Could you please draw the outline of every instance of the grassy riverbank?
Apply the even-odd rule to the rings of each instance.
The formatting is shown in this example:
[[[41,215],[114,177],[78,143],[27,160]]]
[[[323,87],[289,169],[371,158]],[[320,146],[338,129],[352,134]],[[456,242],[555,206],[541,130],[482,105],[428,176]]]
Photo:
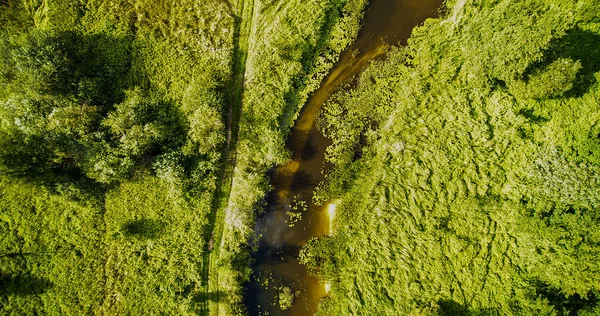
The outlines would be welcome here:
[[[324,109],[322,125],[326,135],[335,140],[327,155],[335,167],[320,191],[321,200],[342,199],[337,208],[333,236],[312,241],[303,252],[304,261],[331,284],[330,296],[319,306],[321,315],[355,314],[530,315],[597,315],[600,284],[598,237],[600,168],[598,134],[600,89],[599,78],[600,11],[594,1],[448,1],[442,18],[429,20],[415,31],[407,47],[392,50],[386,60],[374,63],[360,76],[356,88],[338,93]]]
[[[219,309],[222,314],[243,312],[242,283],[248,280],[251,248],[247,245],[252,236],[255,216],[264,207],[263,203],[269,188],[268,170],[276,164],[284,161],[288,155],[285,149],[285,138],[292,123],[292,119],[300,109],[311,91],[316,88],[343,49],[348,46],[356,35],[365,1],[301,2],[272,2],[254,1],[251,30],[249,37],[244,79],[244,89],[239,129],[236,145],[232,185],[227,204],[223,232],[216,264],[217,268],[214,274],[218,275],[218,289],[229,294],[229,303],[223,303]]]

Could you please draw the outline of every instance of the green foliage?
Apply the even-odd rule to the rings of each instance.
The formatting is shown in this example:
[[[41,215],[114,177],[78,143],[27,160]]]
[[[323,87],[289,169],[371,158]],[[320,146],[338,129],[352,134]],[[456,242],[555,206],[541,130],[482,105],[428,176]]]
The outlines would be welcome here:
[[[1,304],[3,312],[22,314],[34,314],[38,313],[61,314],[74,312],[90,313],[98,309],[103,300],[104,280],[104,246],[102,242],[103,226],[101,202],[97,198],[82,191],[81,186],[64,185],[51,189],[13,180],[9,181],[2,179],[0,183],[0,245],[0,266],[3,286]]]
[[[293,304],[295,297],[295,293],[293,293],[291,288],[287,286],[282,286],[280,287],[279,298],[279,306],[281,310],[286,310],[290,308]]]
[[[172,2],[137,0],[101,1],[51,1],[5,1],[0,4],[0,167],[2,178],[24,183],[25,188],[7,198],[7,203],[15,203],[39,190],[49,190],[54,197],[85,204],[93,197],[94,223],[63,235],[70,239],[85,233],[90,238],[89,251],[95,251],[91,261],[74,260],[68,251],[55,262],[68,262],[72,271],[88,271],[84,278],[77,275],[79,291],[63,290],[69,275],[48,273],[42,257],[26,257],[28,266],[2,262],[2,282],[12,289],[3,305],[8,312],[65,314],[98,313],[200,313],[212,299],[225,302],[230,313],[242,313],[241,283],[249,277],[249,250],[244,244],[251,232],[254,210],[267,191],[266,170],[287,157],[283,141],[301,105],[358,31],[364,0],[317,2],[265,2],[254,5],[217,0]],[[224,140],[236,142],[237,126],[232,126],[232,135],[225,135],[225,99],[225,84],[233,83],[231,69],[246,61],[248,55],[247,71],[235,75],[244,94],[236,170],[223,242],[216,269],[220,291],[207,294],[206,281],[199,273],[207,261],[204,253],[208,214],[217,183]],[[32,236],[47,234],[47,227],[24,223],[6,228],[6,232],[30,231]],[[252,33],[246,43],[239,43],[240,57],[231,61],[237,29]],[[65,206],[59,205],[46,217],[49,223],[60,222]],[[6,207],[4,221],[20,218],[14,207]],[[235,13],[242,14],[246,27],[234,26]],[[47,188],[79,188],[81,195],[74,197],[70,189],[53,191]],[[54,245],[56,240],[45,236],[38,246]],[[238,123],[233,105],[231,123]],[[15,296],[18,291],[32,293],[26,297]],[[28,291],[36,282],[40,291]],[[245,12],[231,12],[240,5]]]
[[[407,47],[390,50],[386,60],[373,63],[358,79],[358,85],[335,95],[325,107],[319,125],[334,142],[326,154],[335,167],[320,190],[316,200],[342,199],[336,210],[336,235],[311,241],[301,253],[304,264],[332,284],[329,295],[318,308],[321,315],[353,314],[494,315],[575,315],[598,311],[597,291],[600,287],[598,235],[600,169],[598,133],[600,92],[598,59],[590,57],[598,50],[598,7],[591,1],[506,1],[451,1],[444,16],[417,27]]]
[[[220,113],[213,108],[202,103],[193,113],[190,119],[190,124],[188,140],[185,150],[188,155],[202,154],[205,155],[215,153],[225,141],[225,126],[221,120]]]
[[[336,237],[323,237],[321,238],[313,238],[303,247],[299,255],[299,259],[302,264],[306,265],[308,269],[311,273],[319,275],[327,280],[336,277],[339,267],[337,263],[336,252],[345,251],[338,246],[344,243]]]
[[[253,15],[248,51],[242,51],[247,57],[243,97],[233,177],[224,228],[219,260],[219,287],[230,293],[228,313],[239,315],[243,292],[240,285],[249,279],[250,272],[249,265],[250,260],[247,242],[251,237],[256,214],[263,209],[269,187],[268,171],[277,163],[282,163],[290,156],[285,147],[285,140],[295,117],[311,92],[315,90],[344,49],[349,46],[357,34],[363,9],[366,4],[365,0],[333,0],[329,1],[262,1],[246,14]]]
[[[260,13],[257,18],[257,32],[251,36],[257,40],[248,59],[248,75],[244,95],[245,106],[240,127],[240,154],[245,157],[252,157],[252,163],[262,168],[269,167],[276,163],[282,163],[289,157],[285,147],[285,138],[309,93],[315,89],[334,62],[341,51],[348,46],[358,31],[358,23],[365,1],[333,1],[317,1],[301,2],[295,1],[282,3],[274,2],[259,6]],[[343,31],[339,29],[343,23],[353,26]]]
[[[536,99],[558,97],[564,95],[565,93],[573,88],[573,83],[581,67],[581,63],[568,59],[558,59],[545,68],[531,75],[525,89],[528,91],[529,96]]]
[[[154,101],[149,98],[144,98],[138,90],[126,91],[126,97],[123,102],[115,105],[115,110],[108,113],[106,117],[102,120],[101,124],[108,129],[108,138],[113,141],[107,144],[103,141],[99,144],[92,139],[89,147],[96,149],[95,156],[91,156],[84,164],[84,169],[89,177],[104,183],[109,183],[116,180],[129,178],[135,161],[154,152],[166,152],[180,148],[185,140],[185,127],[182,116],[174,106],[166,102]]]
[[[308,205],[306,201],[302,200],[300,195],[295,195],[292,204],[288,205],[288,209],[286,212],[289,218],[287,221],[289,227],[293,227],[296,223],[302,219],[303,215],[308,209]]]
[[[205,231],[218,176],[219,160],[225,137],[221,91],[230,78],[231,52],[233,48],[233,17],[224,1],[186,1],[168,4],[161,1],[11,1],[0,1],[0,193],[2,197],[0,224],[2,232],[0,262],[3,314],[132,314],[157,313],[198,314],[206,305],[206,283],[201,274],[206,248]]]
[[[189,313],[198,312],[202,303],[199,298],[204,291],[202,287],[202,277],[198,266],[204,255],[204,227],[207,223],[206,202],[195,200],[190,201],[185,198],[181,186],[168,180],[141,174],[139,179],[124,183],[106,195],[104,220],[106,224],[105,242],[107,246],[106,281],[107,293],[102,312],[113,314],[135,311],[141,313],[152,313],[158,310],[168,313],[177,313],[183,310]]]

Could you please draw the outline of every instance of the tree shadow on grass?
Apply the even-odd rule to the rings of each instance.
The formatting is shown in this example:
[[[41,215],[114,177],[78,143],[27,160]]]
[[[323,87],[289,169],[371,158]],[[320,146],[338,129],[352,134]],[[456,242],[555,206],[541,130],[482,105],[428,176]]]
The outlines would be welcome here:
[[[567,93],[567,96],[577,97],[585,94],[591,87],[597,83],[597,78],[593,75],[600,70],[600,59],[597,57],[600,56],[600,35],[590,31],[575,28],[567,33],[564,37],[557,41],[556,46],[556,58],[569,58],[580,61],[582,66],[574,83],[572,90]]]
[[[542,69],[561,58],[565,58],[580,62],[582,67],[579,71],[573,84],[573,88],[567,92],[564,96],[569,97],[580,97],[587,93],[592,86],[598,83],[594,74],[600,70],[600,59],[597,57],[600,56],[600,35],[577,27],[568,31],[563,37],[555,39],[551,42],[542,61],[534,64],[525,72],[526,76],[534,73],[538,69]]]
[[[131,221],[122,226],[122,229],[127,237],[135,237],[145,239],[153,239],[159,237],[166,227],[166,223],[158,220],[148,219],[137,220]]]
[[[467,316],[471,315],[471,314],[467,308],[459,303],[453,300],[440,300],[439,302],[438,300],[439,310],[439,316]]]
[[[195,295],[193,299],[196,302],[220,302],[224,300],[224,299],[227,295],[225,292],[221,291],[213,291],[215,292],[211,292],[205,293],[205,292]]]
[[[548,300],[549,304],[553,306],[558,315],[578,315],[580,311],[596,307],[600,302],[600,297],[597,297],[595,292],[591,291],[584,297],[578,294],[575,294],[568,297],[558,289],[552,287],[542,282],[536,282],[536,294]]]
[[[49,280],[27,274],[13,274],[0,272],[0,295],[35,295],[42,294],[52,287],[54,285]]]
[[[437,302],[439,307],[438,316],[497,316],[504,315],[499,310],[492,308],[486,308],[471,310],[466,306],[455,301],[450,299],[444,299]]]

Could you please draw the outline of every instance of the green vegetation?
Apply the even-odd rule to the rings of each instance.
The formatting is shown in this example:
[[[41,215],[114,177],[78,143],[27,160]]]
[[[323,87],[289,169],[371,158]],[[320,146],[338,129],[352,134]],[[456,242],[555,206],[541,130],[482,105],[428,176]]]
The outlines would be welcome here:
[[[293,304],[296,294],[292,292],[291,288],[287,286],[282,286],[280,287],[279,300],[279,306],[281,310],[286,310],[290,308]]]
[[[268,189],[267,170],[288,156],[284,146],[285,137],[303,103],[357,33],[366,0],[298,1],[187,1],[172,2],[140,0],[16,1],[0,2],[0,223],[2,230],[0,261],[3,313],[62,314],[243,313],[241,284],[250,274],[248,241],[255,212]]]
[[[228,201],[224,204],[224,223],[217,261],[218,284],[214,289],[228,293],[228,304],[219,311],[235,314],[244,310],[241,284],[250,278],[250,251],[248,241],[252,237],[255,215],[263,209],[269,186],[268,171],[278,163],[284,162],[290,155],[285,148],[285,138],[296,116],[310,93],[316,88],[344,49],[349,46],[358,33],[359,23],[366,0],[296,1],[255,1],[252,10],[244,8],[245,16],[252,15],[252,24],[244,26],[250,29],[245,70],[243,102],[239,124],[239,136],[232,135],[236,148],[233,175]]]
[[[318,200],[339,199],[334,236],[311,240],[300,256],[309,267],[331,283],[330,295],[320,304],[320,315],[366,314],[371,315],[594,315],[600,313],[600,227],[600,145],[599,141],[600,111],[600,8],[596,1],[522,0],[481,1],[447,1],[441,19],[431,19],[414,31],[408,46],[391,50],[386,60],[375,62],[359,77],[356,85],[339,91],[324,109],[319,125],[334,142],[326,154],[335,167],[319,190]]]
[[[250,278],[250,246],[255,216],[263,210],[269,185],[268,170],[290,158],[284,142],[302,106],[357,34],[367,0],[215,0],[166,2],[155,0],[66,0],[30,1],[0,0],[0,311],[4,314],[244,314],[242,283]],[[407,47],[391,48],[386,59],[372,63],[359,77],[341,87],[321,112],[317,124],[333,142],[326,155],[333,166],[314,198],[321,203],[338,199],[333,235],[311,240],[301,253],[301,261],[332,286],[319,308],[319,314],[413,315],[592,315],[600,313],[600,58],[600,8],[594,0],[447,0],[439,19],[431,19],[415,30]],[[277,299],[280,309],[288,310],[301,292],[281,283]],[[296,225],[308,206],[299,197],[290,206],[288,226]]]
[[[207,224],[219,175],[221,150],[226,139],[224,114],[228,111],[221,95],[230,79],[234,19],[226,2],[218,1],[181,1],[177,2],[124,0],[120,1],[56,1],[1,1],[0,7],[0,228],[1,311],[8,314],[142,314],[155,313],[196,314],[207,311],[207,301],[213,298],[201,273],[207,247]]]
[[[286,211],[286,213],[289,217],[288,224],[289,227],[293,227],[296,223],[302,219],[303,215],[308,209],[308,204],[306,201],[302,200],[300,195],[295,195],[292,204],[289,205],[289,210]]]

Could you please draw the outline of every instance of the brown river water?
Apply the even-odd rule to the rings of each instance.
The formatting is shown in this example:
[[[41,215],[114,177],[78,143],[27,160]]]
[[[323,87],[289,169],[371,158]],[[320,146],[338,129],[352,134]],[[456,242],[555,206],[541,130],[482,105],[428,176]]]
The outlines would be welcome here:
[[[309,239],[330,234],[330,206],[317,206],[312,203],[313,191],[323,178],[323,171],[328,168],[324,158],[325,149],[332,143],[317,130],[315,122],[321,107],[340,84],[356,75],[367,66],[370,61],[383,57],[390,45],[405,44],[415,26],[422,24],[426,18],[435,17],[442,0],[371,0],[363,20],[363,26],[354,44],[340,56],[340,60],[332,69],[319,88],[307,101],[288,139],[287,147],[293,153],[291,161],[276,168],[272,177],[273,190],[270,195],[267,210],[257,221],[258,250],[253,256],[255,260],[251,280],[246,287],[246,302],[251,315],[314,315],[320,300],[327,295],[325,285],[316,277],[308,275],[305,266],[299,263],[298,255],[301,248]],[[302,212],[302,218],[291,227],[288,212],[293,207],[295,199],[306,201],[307,209]],[[291,307],[285,310],[280,310],[279,297],[282,287],[289,287],[296,296]]]

